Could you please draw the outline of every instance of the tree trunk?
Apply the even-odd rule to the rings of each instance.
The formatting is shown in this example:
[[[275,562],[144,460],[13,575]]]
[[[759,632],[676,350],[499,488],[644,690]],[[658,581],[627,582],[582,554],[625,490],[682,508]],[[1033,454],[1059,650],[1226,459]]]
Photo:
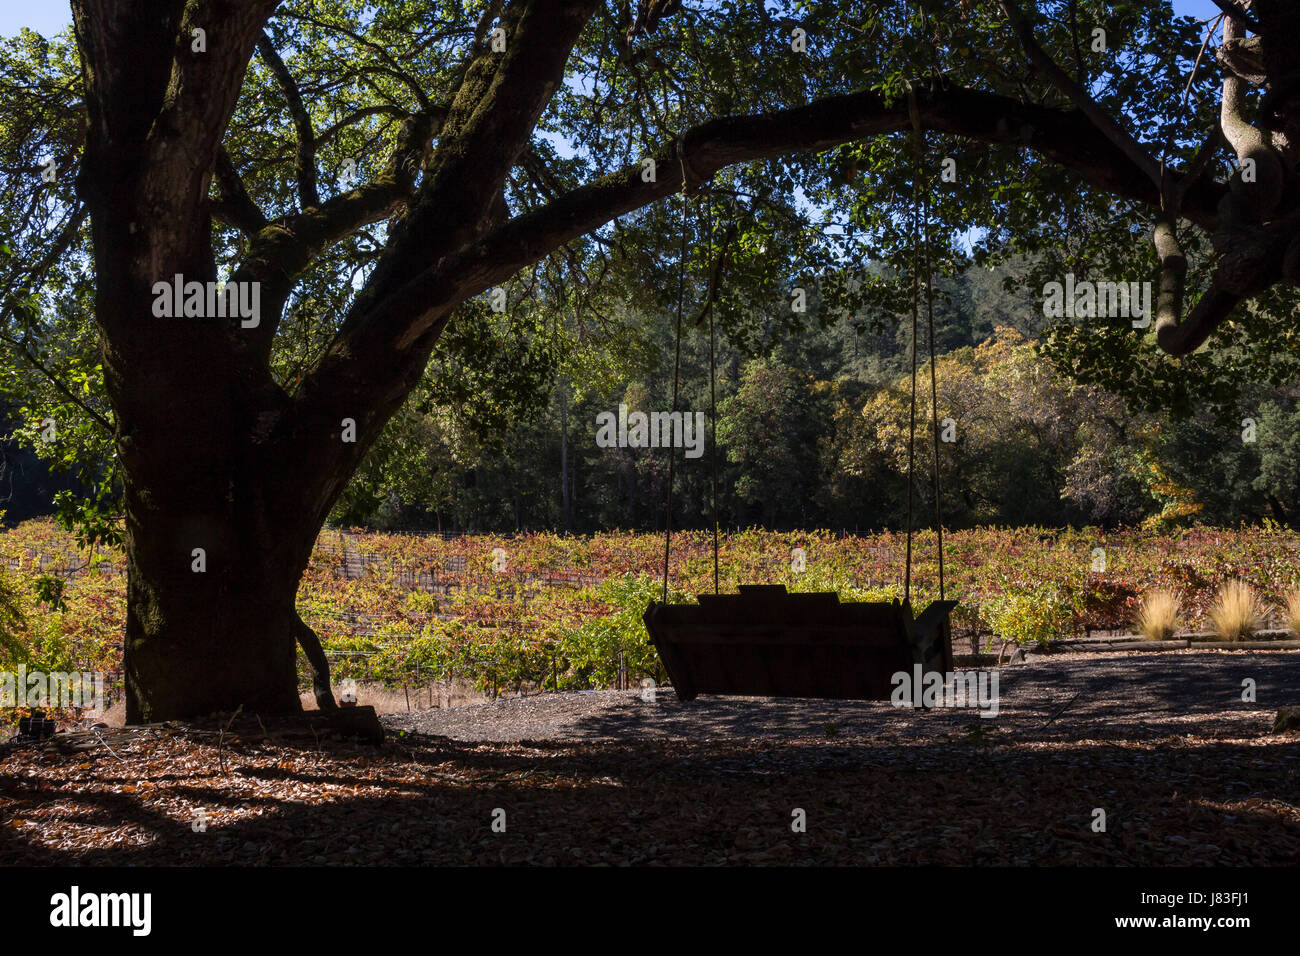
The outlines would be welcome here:
[[[318,530],[312,522],[267,521],[246,481],[227,479],[230,495],[218,501],[192,494],[152,493],[140,476],[127,472],[125,482],[128,601],[125,656],[128,723],[187,718],[243,707],[245,712],[284,714],[301,711],[297,690],[296,648],[301,643],[312,667],[317,702],[321,709],[333,709],[327,663],[317,637],[295,613],[295,593]],[[172,488],[197,487],[184,456],[169,456],[153,452],[151,459],[168,461],[175,474]]]
[[[121,255],[106,236],[96,238],[100,282],[97,315],[113,335],[101,338],[106,385],[117,415],[116,443],[122,480],[128,581],[125,656],[128,723],[180,719],[242,708],[249,712],[292,713],[301,709],[297,694],[296,647],[301,641],[313,666],[318,704],[331,708],[327,664],[314,634],[296,617],[295,594],[324,517],[351,469],[351,459],[343,454],[313,462],[285,459],[270,436],[289,402],[264,369],[246,366],[238,319],[154,317],[151,286],[156,274],[148,261]],[[205,246],[172,266],[188,279],[209,280],[214,271]],[[116,209],[109,207],[95,225],[107,232]]]
[[[258,582],[250,569],[242,572],[171,573],[149,568],[158,556],[141,553],[147,550],[136,536],[127,545],[129,573],[126,664],[127,678],[127,723],[136,723],[190,717],[242,707],[245,712],[291,713],[301,709],[296,691],[295,659],[296,639],[292,592],[269,582]]]

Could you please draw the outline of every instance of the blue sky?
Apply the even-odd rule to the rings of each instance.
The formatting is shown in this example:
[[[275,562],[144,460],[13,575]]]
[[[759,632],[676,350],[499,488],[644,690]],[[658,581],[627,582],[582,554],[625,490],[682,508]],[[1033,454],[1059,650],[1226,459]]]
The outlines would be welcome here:
[[[0,35],[9,36],[18,33],[22,27],[27,27],[49,36],[69,25],[71,21],[70,7],[66,0],[24,0],[24,2],[6,2],[0,5]]]
[[[16,33],[24,26],[47,35],[54,34],[69,24],[71,19],[69,5],[65,0],[23,0],[19,2],[5,0],[0,6],[0,36],[8,36]],[[1204,18],[1217,15],[1219,9],[1209,0],[1174,0],[1174,8],[1180,14],[1189,14]]]

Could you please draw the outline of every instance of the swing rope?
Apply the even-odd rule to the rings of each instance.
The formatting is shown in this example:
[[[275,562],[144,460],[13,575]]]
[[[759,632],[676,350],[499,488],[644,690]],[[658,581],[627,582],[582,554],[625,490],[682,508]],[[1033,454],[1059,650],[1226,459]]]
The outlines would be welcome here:
[[[939,451],[940,438],[937,398],[937,379],[933,299],[933,269],[928,235],[929,193],[924,183],[924,136],[913,84],[907,86],[915,166],[912,202],[912,264],[910,392],[907,481],[908,489],[904,603],[910,603],[915,507],[915,452],[918,372],[917,349],[919,334],[919,278],[923,259],[926,280],[926,309],[930,374],[932,453],[933,457],[932,486],[938,557],[939,598],[946,599]],[[681,344],[688,251],[688,208],[687,193],[690,183],[684,152],[684,142],[678,142],[683,181],[677,299],[676,303],[673,386],[670,412],[677,412],[680,389]],[[716,396],[716,330],[712,307],[713,288],[705,305],[709,320],[709,359],[711,470],[711,514],[713,521],[713,573],[715,594],[719,594],[719,533],[717,491]],[[667,604],[671,545],[673,485],[675,476],[675,450],[670,445],[666,509],[662,601]],[[715,252],[711,204],[705,207],[710,259]]]
[[[681,344],[688,248],[688,193],[694,180],[698,187],[702,181],[688,168],[684,134],[679,136],[677,152],[682,176],[682,196],[678,285],[675,324],[674,365],[671,413],[677,412],[680,387]],[[715,329],[711,295],[706,307],[709,315],[709,337],[711,481],[711,514],[713,521],[713,573],[715,594],[719,593],[719,533],[717,499]],[[675,468],[675,448],[670,444],[665,525],[664,568],[662,587],[662,601],[667,604],[671,539],[672,497]],[[713,227],[711,206],[706,205],[706,226],[709,238],[709,254],[711,258],[713,247]],[[684,117],[689,104],[679,99],[679,109]],[[704,183],[702,189],[708,190],[708,184]]]
[[[923,248],[926,279],[926,302],[930,375],[933,460],[932,481],[937,539],[939,587],[940,601],[946,597],[944,565],[942,511],[939,469],[939,434],[934,320],[933,311],[933,274],[928,234],[929,202],[928,185],[924,187],[924,138],[914,86],[908,83],[908,108],[913,130],[914,165],[911,335],[911,395],[909,425],[907,536],[906,543],[905,602],[909,604],[913,550],[915,485],[914,478],[916,417],[917,407],[917,347],[919,316],[919,275]]]
[[[679,258],[679,276],[676,309],[674,374],[670,413],[677,412],[680,376],[681,341],[687,249],[687,210],[685,169],[683,164],[683,184]],[[670,443],[665,524],[664,567],[662,590],[662,601],[667,604],[668,590],[670,547],[672,520],[672,497],[675,459],[674,448]]]
[[[706,305],[709,321],[710,448],[711,468],[711,516],[713,520],[713,529],[714,589],[715,595],[719,593],[719,530],[717,496],[717,448],[716,425],[716,365],[715,356],[716,338],[712,299],[715,290],[710,290],[710,299]],[[712,210],[712,203],[705,206],[709,248],[709,257],[713,256],[714,240]]]
[[[909,85],[909,109],[913,117],[913,135],[914,151],[917,156],[913,187],[912,232],[911,347],[910,362],[911,393],[908,441],[906,546],[904,603],[910,603],[910,592],[913,548],[914,504],[915,421],[916,417],[917,364],[919,255],[919,211],[918,196],[921,173],[919,136],[917,129],[919,118],[915,110],[915,96]]]

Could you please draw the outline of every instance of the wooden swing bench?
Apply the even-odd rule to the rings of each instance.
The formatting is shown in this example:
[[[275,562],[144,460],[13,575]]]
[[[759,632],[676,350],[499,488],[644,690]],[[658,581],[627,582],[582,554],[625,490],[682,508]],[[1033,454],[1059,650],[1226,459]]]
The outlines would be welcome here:
[[[834,592],[787,592],[783,585],[740,585],[738,594],[700,594],[696,606],[652,602],[643,618],[678,698],[690,701],[700,694],[878,700],[891,698],[894,674],[901,671],[911,674],[918,663],[924,672],[953,670],[949,615],[957,601],[934,601],[915,619],[908,601],[841,603]]]
[[[701,594],[694,606],[652,601],[642,618],[679,699],[689,701],[699,694],[875,700],[890,699],[895,689],[893,675],[952,671],[951,627],[949,617],[957,602],[944,599],[943,530],[939,475],[940,448],[932,299],[927,293],[934,459],[933,483],[940,597],[915,618],[910,604],[914,489],[913,476],[917,399],[918,285],[913,281],[911,343],[912,402],[909,435],[906,568],[903,601],[841,603],[835,592],[787,592],[783,585],[739,585],[738,594]],[[712,490],[714,589],[718,590],[719,564],[716,453],[716,413],[710,401],[715,430]],[[674,456],[669,456],[665,522],[664,597],[668,590]],[[909,85],[909,111],[912,118],[918,182],[922,182],[923,132],[913,91]],[[695,324],[709,316],[710,396],[716,393],[712,293]],[[680,358],[684,281],[678,287],[676,347]],[[919,196],[913,192],[915,236],[924,236]],[[673,408],[677,406],[680,362],[674,365]],[[928,245],[925,254],[927,291],[932,283]],[[684,229],[682,263],[687,258]]]

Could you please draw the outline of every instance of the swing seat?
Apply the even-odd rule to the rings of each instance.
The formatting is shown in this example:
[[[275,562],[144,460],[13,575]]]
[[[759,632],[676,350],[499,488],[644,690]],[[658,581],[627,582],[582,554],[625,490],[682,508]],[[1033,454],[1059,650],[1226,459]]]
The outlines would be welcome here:
[[[891,698],[894,673],[911,673],[918,663],[924,672],[953,670],[949,616],[957,601],[935,601],[915,619],[907,601],[841,603],[833,592],[788,593],[783,585],[741,585],[737,595],[699,595],[697,605],[650,604],[643,619],[679,700],[693,700],[698,694],[876,700]]]

